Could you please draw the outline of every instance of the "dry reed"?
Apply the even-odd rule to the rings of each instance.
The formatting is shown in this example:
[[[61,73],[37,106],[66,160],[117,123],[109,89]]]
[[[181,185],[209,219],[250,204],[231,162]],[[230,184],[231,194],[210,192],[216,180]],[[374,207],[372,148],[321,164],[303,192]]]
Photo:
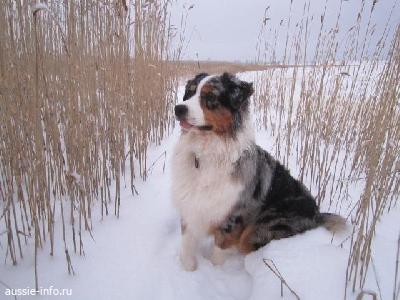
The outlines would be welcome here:
[[[260,113],[256,123],[259,128],[268,128],[275,148],[275,155],[287,165],[292,158],[299,167],[299,177],[306,182],[317,196],[318,205],[348,216],[355,228],[351,237],[351,246],[346,275],[346,287],[363,290],[371,259],[371,252],[376,226],[382,215],[397,204],[400,192],[400,110],[398,105],[400,97],[400,28],[390,28],[387,22],[377,43],[373,46],[374,26],[371,21],[376,3],[371,3],[369,7],[363,0],[355,23],[345,36],[344,44],[337,33],[347,28],[340,28],[343,0],[333,26],[329,27],[325,22],[328,0],[321,17],[316,21],[310,13],[310,1],[305,1],[302,19],[295,26],[291,26],[291,17],[280,24],[280,28],[272,30],[265,21],[259,35],[258,50],[260,62],[276,62],[277,45],[280,35],[284,35],[285,49],[282,60],[282,65],[292,65],[288,68],[271,68],[257,76],[254,109]],[[307,47],[310,37],[310,26],[319,27],[316,48],[312,50]],[[352,199],[351,187],[362,186],[361,196],[357,199]],[[264,19],[268,19],[268,9]]]
[[[176,34],[169,22],[169,1],[94,1],[90,0],[68,1],[45,1],[39,5],[30,1],[10,0],[0,5],[0,120],[0,204],[1,210],[0,221],[4,229],[5,259],[15,265],[24,255],[24,245],[34,238],[36,287],[38,283],[37,253],[48,244],[50,255],[54,254],[56,242],[63,242],[68,272],[74,273],[71,252],[84,254],[83,231],[92,232],[94,203],[98,202],[102,217],[111,213],[120,216],[120,191],[127,175],[133,194],[137,193],[134,184],[135,175],[146,179],[146,154],[149,143],[159,143],[172,127],[171,114],[177,87],[176,66],[172,62],[178,58],[181,49],[171,47],[171,40]],[[62,235],[62,241],[54,237]]]
[[[263,261],[264,263],[273,274],[280,280],[281,284],[281,288],[280,292],[281,298],[284,298],[283,286],[287,286],[286,287],[296,299],[300,300],[300,298],[296,292],[289,286],[287,282],[282,275],[276,265],[273,260],[264,258]]]
[[[133,194],[137,193],[134,183],[135,176],[146,178],[153,165],[147,166],[147,148],[150,143],[158,144],[169,132],[173,123],[171,114],[176,95],[177,75],[205,70],[211,73],[220,72],[222,67],[232,72],[248,69],[236,64],[188,63],[172,63],[179,57],[182,48],[171,50],[171,38],[178,33],[169,22],[168,1],[96,1],[90,0],[68,1],[46,1],[46,5],[33,6],[25,0],[9,1],[0,6],[0,138],[0,221],[4,230],[0,230],[0,242],[6,245],[6,259],[15,265],[24,254],[24,245],[33,239],[35,244],[35,255],[48,242],[50,254],[54,255],[56,223],[60,218],[62,239],[69,274],[74,272],[70,251],[84,255],[83,231],[91,232],[94,203],[100,201],[101,216],[120,213],[120,189],[127,176]],[[363,1],[357,20],[347,33],[345,42],[339,40],[338,33],[341,17],[341,8],[332,29],[325,24],[326,6],[318,25],[317,45],[310,64],[307,44],[310,38],[310,28],[316,22],[310,14],[310,2],[305,2],[302,21],[293,25],[290,10],[289,18],[273,31],[268,27],[268,15],[260,32],[258,48],[260,63],[249,68],[263,70],[257,79],[254,108],[261,113],[256,125],[268,128],[274,141],[276,156],[287,165],[292,156],[300,167],[300,178],[306,180],[317,194],[318,203],[337,212],[346,213],[354,224],[346,280],[353,290],[363,288],[371,258],[371,248],[377,223],[382,215],[396,205],[400,192],[400,110],[398,106],[400,95],[400,29],[392,37],[387,24],[371,55],[367,55],[375,28],[370,22],[376,2],[368,10]],[[281,67],[276,68],[278,36],[284,34],[285,49]],[[360,199],[351,199],[351,187],[361,183],[363,190]],[[362,30],[362,18],[367,18],[367,30]],[[39,273],[35,263],[36,285]],[[340,54],[340,44],[346,45]]]

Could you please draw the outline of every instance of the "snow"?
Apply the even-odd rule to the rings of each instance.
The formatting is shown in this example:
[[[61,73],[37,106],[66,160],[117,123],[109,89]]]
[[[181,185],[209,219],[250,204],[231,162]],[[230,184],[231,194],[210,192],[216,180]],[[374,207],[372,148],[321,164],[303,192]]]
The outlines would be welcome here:
[[[93,241],[87,232],[84,236],[85,255],[71,254],[75,275],[71,276],[67,274],[65,257],[61,243],[56,244],[55,255],[51,258],[48,243],[39,253],[38,258],[39,286],[45,288],[71,289],[73,299],[247,299],[297,299],[287,288],[283,286],[283,298],[281,296],[281,282],[264,263],[264,259],[272,260],[289,286],[303,299],[343,299],[349,242],[342,243],[347,237],[346,233],[333,237],[331,233],[321,227],[293,237],[273,242],[245,257],[238,254],[230,257],[223,266],[213,266],[208,259],[210,243],[204,245],[199,261],[198,269],[194,272],[187,272],[182,269],[178,257],[180,242],[180,227],[179,216],[172,206],[170,198],[170,167],[168,163],[174,144],[179,134],[179,128],[175,128],[172,135],[159,146],[152,146],[149,150],[149,163],[155,164],[146,182],[139,181],[135,183],[139,195],[132,196],[127,177],[126,186],[121,192],[121,206],[120,219],[110,215],[102,220],[100,215],[94,217]],[[390,299],[393,288],[395,248],[399,231],[399,210],[394,210],[387,214],[379,225],[373,254],[383,299]],[[24,258],[17,267],[6,264],[0,265],[0,282],[6,284],[12,288],[34,288],[34,244],[31,240]],[[268,133],[260,130],[257,134],[257,139],[261,145],[269,150],[273,147],[268,141]],[[373,276],[368,276],[366,289],[377,291],[376,281]],[[56,224],[56,240],[62,240],[60,219]],[[0,299],[12,299],[4,295],[5,287],[0,284]],[[49,299],[54,296],[36,296],[36,299]],[[166,164],[164,169],[163,151],[166,151]],[[79,182],[79,174],[71,173],[74,178]],[[253,72],[241,76],[252,77]],[[351,294],[349,299],[355,299],[356,294]],[[71,296],[58,296],[60,300]],[[0,248],[1,258],[5,250]]]
[[[339,242],[331,243],[331,234],[322,228],[319,228],[291,238],[272,242],[259,251],[251,254],[246,257],[246,269],[251,275],[254,280],[254,287],[251,299],[262,299],[263,295],[269,294],[272,299],[279,299],[280,295],[280,280],[271,272],[260,264],[264,259],[271,259],[278,268],[283,277],[292,289],[298,294],[301,299],[343,299],[344,285],[345,281],[343,275],[345,274],[347,262],[347,251],[338,246]],[[285,288],[284,293],[285,299],[297,299]]]

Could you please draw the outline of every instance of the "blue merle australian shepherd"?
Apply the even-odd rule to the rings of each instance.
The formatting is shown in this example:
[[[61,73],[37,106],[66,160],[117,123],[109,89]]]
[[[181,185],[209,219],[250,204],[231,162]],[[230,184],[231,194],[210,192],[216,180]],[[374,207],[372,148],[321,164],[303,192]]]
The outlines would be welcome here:
[[[344,225],[344,219],[337,215],[320,212],[313,197],[301,182],[293,178],[285,168],[266,151],[256,145],[249,113],[249,99],[253,92],[253,84],[241,80],[229,73],[211,76],[203,72],[187,82],[183,102],[175,107],[175,114],[183,131],[174,150],[172,165],[172,191],[173,203],[180,213],[182,228],[182,243],[180,258],[184,268],[189,271],[197,269],[196,257],[199,243],[209,235],[214,236],[215,245],[210,260],[215,264],[222,264],[229,249],[236,249],[245,254],[264,246],[272,240],[285,238],[322,225],[333,232]]]

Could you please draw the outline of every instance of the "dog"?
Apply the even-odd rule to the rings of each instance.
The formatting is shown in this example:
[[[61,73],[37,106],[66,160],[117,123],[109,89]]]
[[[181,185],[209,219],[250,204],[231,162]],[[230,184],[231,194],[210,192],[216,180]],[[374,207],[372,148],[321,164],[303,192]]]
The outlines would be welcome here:
[[[286,238],[322,225],[333,232],[344,226],[345,220],[338,215],[327,213],[320,213],[314,198],[302,183],[292,177],[287,169],[267,152],[256,144],[249,113],[249,100],[254,91],[253,84],[239,79],[234,74],[211,75],[200,73],[187,82],[182,103],[175,106],[174,111],[182,132],[175,146],[172,159],[172,202],[180,213],[182,237],[180,259],[185,270],[192,271],[197,268],[196,254],[201,241],[210,235],[214,237],[214,243],[211,260],[215,264],[222,264],[231,249],[236,249],[245,254],[256,250],[272,240]]]

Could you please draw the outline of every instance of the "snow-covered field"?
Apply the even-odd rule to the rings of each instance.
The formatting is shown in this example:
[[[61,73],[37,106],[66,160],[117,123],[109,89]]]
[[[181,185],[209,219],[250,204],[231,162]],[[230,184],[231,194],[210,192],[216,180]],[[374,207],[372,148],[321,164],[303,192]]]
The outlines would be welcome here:
[[[60,296],[56,298],[85,299],[280,299],[292,299],[296,298],[266,265],[264,260],[272,266],[273,262],[289,286],[302,299],[343,299],[345,282],[345,277],[350,241],[343,242],[352,230],[335,237],[325,229],[319,228],[294,237],[272,242],[259,250],[244,257],[239,255],[233,256],[222,266],[213,266],[207,258],[209,254],[209,244],[204,245],[198,268],[195,272],[186,272],[181,268],[178,256],[180,241],[180,228],[179,217],[171,204],[169,188],[171,182],[169,160],[175,142],[179,135],[179,128],[175,128],[172,135],[158,147],[152,146],[149,150],[149,165],[155,161],[154,167],[146,182],[137,181],[138,196],[132,196],[127,177],[126,189],[121,192],[121,208],[120,219],[110,215],[100,222],[100,216],[94,218],[93,241],[87,233],[84,238],[85,256],[72,255],[72,261],[76,276],[69,276],[66,271],[66,263],[62,245],[55,251],[55,255],[51,258],[48,247],[40,251],[38,269],[40,288],[65,289],[73,296]],[[375,271],[368,277],[365,288],[379,294],[377,285],[378,281],[382,299],[391,299],[393,291],[397,237],[400,229],[400,210],[385,215],[378,227],[373,254]],[[34,245],[30,244],[23,260],[16,266],[5,264],[0,265],[0,299],[12,299],[4,294],[8,288],[19,289],[34,288]],[[268,141],[268,132],[259,131],[256,136],[259,144],[272,152],[272,146]],[[163,158],[157,160],[164,151],[167,155],[165,162]],[[35,299],[46,299],[54,297],[41,295]],[[252,79],[253,72],[241,76]],[[56,227],[56,234],[61,235],[60,226]],[[357,292],[349,297],[355,299]],[[20,295],[18,299],[27,298]],[[295,175],[297,170],[291,170]]]

